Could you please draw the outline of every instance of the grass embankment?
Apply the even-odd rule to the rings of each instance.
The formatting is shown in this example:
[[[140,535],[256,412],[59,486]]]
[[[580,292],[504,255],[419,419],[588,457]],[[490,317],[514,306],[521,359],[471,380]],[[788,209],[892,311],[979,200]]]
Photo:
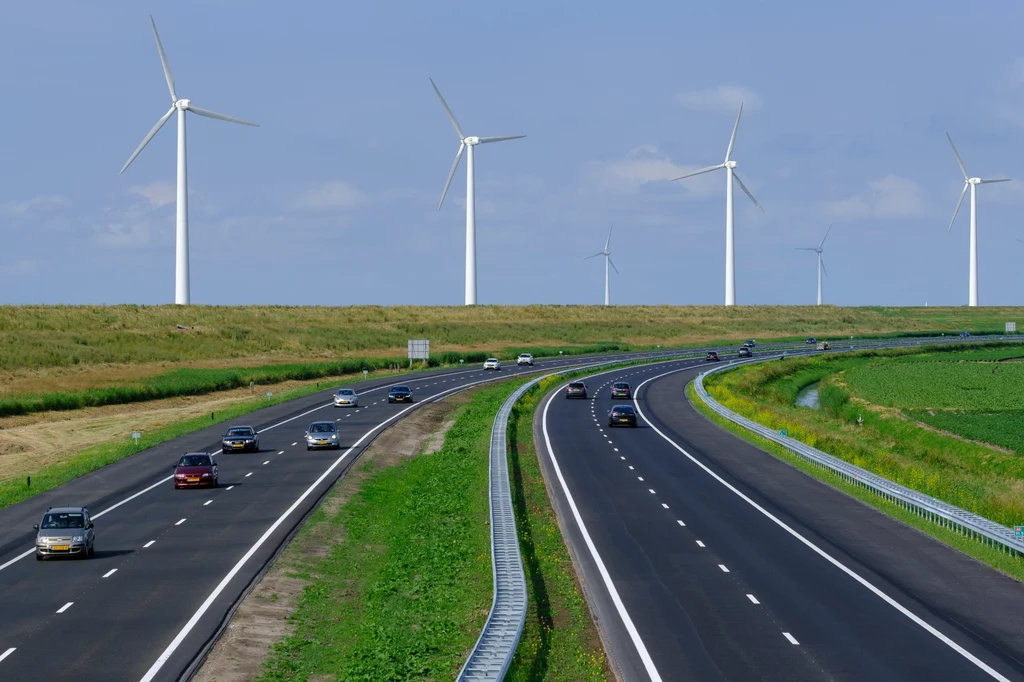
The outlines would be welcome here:
[[[1024,366],[999,361],[1024,355],[1019,348],[880,352],[759,364],[710,377],[706,384],[713,397],[728,408],[774,429],[786,429],[790,436],[899,483],[1010,526],[1024,522],[1024,460],[1009,445],[1020,447],[1019,424],[1011,419],[1019,412],[1024,393],[1021,384]],[[819,380],[820,410],[797,407],[792,402],[800,388]],[[950,433],[924,427],[917,419],[922,416],[962,433]],[[970,434],[979,434],[979,423],[992,428],[985,443],[969,441]],[[982,419],[957,419],[957,415],[976,412]]]
[[[434,356],[440,361],[477,361],[490,353],[506,359],[523,350],[539,356],[573,352],[581,347],[609,345],[622,348],[702,344],[719,341],[732,343],[745,338],[800,338],[811,333],[821,337],[969,331],[1001,332],[1004,320],[1022,317],[1023,309],[778,307],[508,306],[438,307],[283,307],[137,306],[0,306],[0,395],[15,396],[84,391],[130,385],[152,391],[181,383],[196,384],[202,376],[155,378],[181,368],[241,371],[257,367],[271,379],[279,372],[270,365],[327,364],[360,358],[397,359],[402,364],[408,338],[430,338]]]

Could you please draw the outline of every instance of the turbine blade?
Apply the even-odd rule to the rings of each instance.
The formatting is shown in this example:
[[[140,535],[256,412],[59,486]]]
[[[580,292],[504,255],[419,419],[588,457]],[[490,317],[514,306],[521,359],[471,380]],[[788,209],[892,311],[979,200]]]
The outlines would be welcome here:
[[[731,153],[733,149],[743,108],[743,103],[741,102],[739,110],[730,139],[726,154],[725,161],[728,162],[731,157]]]
[[[831,223],[823,238],[819,244],[818,248],[821,249],[831,229],[832,226]]]
[[[198,115],[205,117],[236,123],[254,127],[259,127],[259,125],[251,122],[232,117],[208,110],[189,105],[187,110]]]
[[[947,133],[947,137],[950,143],[956,157],[957,162],[966,180],[969,176],[963,163],[948,132]]]
[[[672,179],[672,181],[675,181],[692,177],[709,172],[720,169],[726,166],[723,164],[718,164],[718,165],[706,167],[686,174]]]
[[[174,113],[176,109],[173,105],[166,114],[161,117],[145,137],[121,169],[119,174],[123,174],[124,172],[141,152],[149,142],[158,132]]]
[[[763,208],[757,201],[752,194],[747,188],[739,177],[734,170],[733,177],[738,184],[744,192],[751,200],[763,213],[765,212]]]
[[[799,250],[804,250],[817,251],[817,247],[794,247],[794,249]]]
[[[605,251],[609,248],[610,244],[610,240],[612,232],[613,226],[611,226],[609,232],[608,236],[606,240]]]
[[[616,273],[616,274],[620,274],[613,262],[610,258],[610,255],[608,258],[609,265],[610,264]]]
[[[980,184],[985,184],[1011,181],[1011,178],[1002,178],[998,179],[982,179]]]
[[[451,182],[459,164],[466,144],[462,141],[459,148],[447,178],[442,194],[438,207],[438,211],[442,206]]]
[[[823,259],[819,261],[821,266],[822,270],[826,277],[828,276],[827,270],[824,263]]]
[[[590,259],[595,257],[604,255],[603,251],[590,256],[584,258],[584,260]]]
[[[964,187],[960,196],[948,229],[947,228],[947,233],[950,231],[957,216],[960,208],[963,202],[969,186],[969,184],[965,182]]]
[[[527,135],[517,135],[513,136],[489,137],[479,138],[478,144],[483,144],[504,141],[525,138]]]
[[[164,73],[169,89],[172,102],[177,102],[174,80],[163,47],[156,28],[155,21],[150,14],[151,23]]]
[[[1024,243],[1024,240],[1018,239],[1016,240],[1019,242]]]
[[[461,140],[463,140],[465,137],[458,122],[453,113],[447,104],[431,77],[430,82],[444,108],[449,118]]]

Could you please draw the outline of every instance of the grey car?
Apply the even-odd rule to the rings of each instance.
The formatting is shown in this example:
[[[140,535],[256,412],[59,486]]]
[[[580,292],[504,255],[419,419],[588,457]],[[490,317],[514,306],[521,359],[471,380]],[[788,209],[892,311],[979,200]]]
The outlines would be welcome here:
[[[340,388],[335,395],[333,401],[335,407],[358,407],[358,395],[355,390],[348,388]]]
[[[94,526],[89,513],[85,507],[61,507],[57,508],[49,508],[44,514],[39,524],[32,526],[37,531],[35,553],[36,559],[40,561],[49,556],[73,556],[85,559],[93,555],[95,548],[95,535]]]
[[[333,421],[318,421],[311,424],[307,430],[305,437],[307,450],[311,450],[317,448],[340,449],[341,445],[337,428]]]
[[[223,453],[234,451],[248,451],[259,452],[259,435],[252,426],[232,426],[226,432],[222,439],[222,445],[221,449]]]

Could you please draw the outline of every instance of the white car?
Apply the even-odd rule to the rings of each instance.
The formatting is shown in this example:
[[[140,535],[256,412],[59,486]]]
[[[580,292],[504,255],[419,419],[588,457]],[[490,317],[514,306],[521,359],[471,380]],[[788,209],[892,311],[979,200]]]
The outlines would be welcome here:
[[[489,358],[484,362],[483,369],[486,370],[501,370],[501,365],[499,360],[495,358]]]
[[[524,353],[519,355],[517,361],[517,365],[520,366],[526,365],[533,366],[534,364],[534,359],[532,355],[528,353]]]
[[[353,389],[345,388],[341,388],[336,393],[333,400],[335,407],[358,407],[358,394]]]

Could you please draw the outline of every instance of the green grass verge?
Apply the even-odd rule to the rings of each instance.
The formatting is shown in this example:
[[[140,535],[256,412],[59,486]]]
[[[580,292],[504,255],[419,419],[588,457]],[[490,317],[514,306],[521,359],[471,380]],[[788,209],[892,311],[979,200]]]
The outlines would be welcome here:
[[[0,484],[0,508],[6,507],[61,485],[89,473],[154,446],[208,427],[212,425],[233,420],[257,410],[320,392],[325,389],[314,384],[300,387],[234,405],[229,408],[214,412],[212,417],[203,416],[179,421],[155,430],[144,432],[137,445],[130,438],[123,441],[102,443],[79,451],[62,462],[44,467],[30,474],[31,484],[21,479],[8,480]],[[377,373],[374,378],[388,375]]]
[[[576,682],[610,679],[605,655],[595,625],[576,579],[576,574],[548,496],[535,449],[532,429],[535,411],[540,400],[552,386],[566,379],[561,376],[545,380],[525,394],[514,408],[509,421],[509,440],[508,455],[516,520],[528,589],[529,607],[522,637],[506,679],[511,682],[541,680]]]
[[[686,388],[686,394],[689,401],[703,416],[727,431],[750,443],[808,475],[850,496],[875,508],[893,518],[1018,580],[1024,581],[1024,559],[1012,557],[1005,553],[935,524],[880,497],[862,487],[851,484],[835,474],[820,469],[776,443],[769,441],[714,413],[697,395],[691,381]]]
[[[319,509],[309,523],[333,525],[346,538],[300,577],[310,580],[291,619],[295,633],[274,646],[261,678],[267,681],[309,679],[326,674],[340,680],[453,680],[482,629],[492,600],[492,576],[489,543],[488,457],[491,426],[498,407],[520,380],[481,390],[461,409],[440,450],[372,471],[357,491],[332,518]]]

